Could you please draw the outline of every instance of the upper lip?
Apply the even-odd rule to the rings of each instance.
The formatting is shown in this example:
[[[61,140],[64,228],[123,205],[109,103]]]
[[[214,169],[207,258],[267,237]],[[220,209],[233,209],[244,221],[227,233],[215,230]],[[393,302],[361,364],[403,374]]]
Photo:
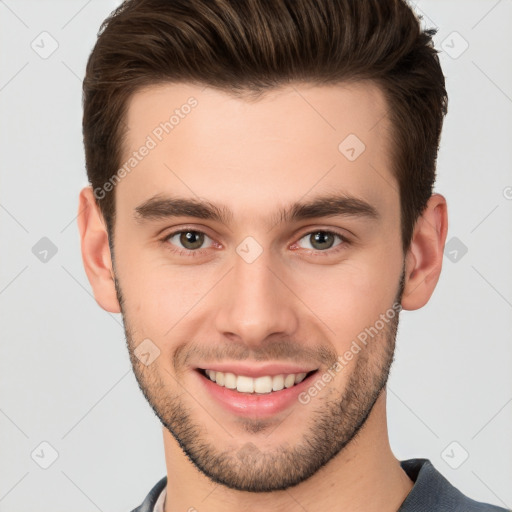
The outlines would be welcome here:
[[[319,368],[313,368],[308,365],[300,365],[288,363],[267,363],[263,365],[259,365],[243,363],[214,363],[201,366],[200,369],[218,371],[224,373],[232,373],[238,376],[246,376],[254,378],[265,376],[274,376],[282,374],[289,374],[308,373],[316,370]]]

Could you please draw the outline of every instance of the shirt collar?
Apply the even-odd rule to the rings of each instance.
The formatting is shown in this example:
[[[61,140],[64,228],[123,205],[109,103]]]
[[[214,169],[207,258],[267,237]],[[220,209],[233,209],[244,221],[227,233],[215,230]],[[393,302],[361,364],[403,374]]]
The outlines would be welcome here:
[[[475,503],[450,484],[446,478],[436,469],[428,459],[417,458],[400,461],[402,468],[415,484],[397,512],[430,512],[438,509],[441,502],[445,510],[456,510],[462,504]],[[154,502],[153,508],[140,508],[141,512],[164,512],[167,477],[163,477],[156,485],[146,500],[147,506]]]

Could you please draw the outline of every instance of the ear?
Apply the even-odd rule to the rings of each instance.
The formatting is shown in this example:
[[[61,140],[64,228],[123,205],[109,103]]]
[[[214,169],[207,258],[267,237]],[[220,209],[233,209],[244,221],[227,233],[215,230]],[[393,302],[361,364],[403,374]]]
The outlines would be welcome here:
[[[98,304],[105,310],[114,313],[121,312],[115,289],[113,268],[108,239],[108,235],[102,214],[97,204],[91,187],[87,187],[81,190],[79,197],[79,204],[78,225],[81,242],[81,252],[85,271],[93,290],[94,296]]]
[[[448,228],[447,207],[446,199],[441,194],[432,194],[423,213],[418,219],[415,226],[410,246],[406,254],[405,263],[406,272],[404,290],[402,298],[402,308],[408,310],[415,310],[424,306],[430,298],[438,281],[441,272],[445,242]]]

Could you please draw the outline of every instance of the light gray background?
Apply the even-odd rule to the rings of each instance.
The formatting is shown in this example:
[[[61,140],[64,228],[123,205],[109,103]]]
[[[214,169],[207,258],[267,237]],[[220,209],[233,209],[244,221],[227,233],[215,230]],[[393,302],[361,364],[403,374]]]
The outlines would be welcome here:
[[[82,267],[76,221],[78,192],[86,182],[81,134],[81,85],[86,61],[102,19],[119,3],[112,0],[0,0],[0,69],[1,149],[0,224],[2,243],[0,275],[1,346],[0,351],[0,512],[128,511],[138,504],[165,471],[161,427],[137,387],[127,356],[120,316],[107,314],[95,303]],[[420,311],[402,313],[395,362],[389,384],[389,427],[392,446],[398,458],[427,457],[451,482],[473,498],[512,508],[512,269],[512,32],[512,1],[429,0],[417,3],[426,25],[439,27],[436,41],[446,78],[450,102],[441,143],[436,190],[448,198],[450,220],[449,245],[440,282],[429,304]],[[42,262],[31,250],[45,236],[58,248]],[[59,456],[46,470],[39,467],[52,461],[53,449]],[[198,510],[208,510],[208,500],[197,503]]]

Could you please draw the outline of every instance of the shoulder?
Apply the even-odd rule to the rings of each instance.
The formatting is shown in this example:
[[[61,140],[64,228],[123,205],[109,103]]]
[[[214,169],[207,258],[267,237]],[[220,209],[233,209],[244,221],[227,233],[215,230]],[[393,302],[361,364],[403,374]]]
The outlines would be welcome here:
[[[503,508],[493,505],[475,501],[462,493],[449,482],[433,465],[428,459],[410,459],[401,461],[401,466],[415,484],[400,508],[398,512],[432,512],[436,511],[443,512],[511,512]]]
[[[165,489],[167,482],[167,477],[163,477],[151,490],[144,500],[140,506],[132,510],[132,512],[153,512],[156,503],[161,492]]]

